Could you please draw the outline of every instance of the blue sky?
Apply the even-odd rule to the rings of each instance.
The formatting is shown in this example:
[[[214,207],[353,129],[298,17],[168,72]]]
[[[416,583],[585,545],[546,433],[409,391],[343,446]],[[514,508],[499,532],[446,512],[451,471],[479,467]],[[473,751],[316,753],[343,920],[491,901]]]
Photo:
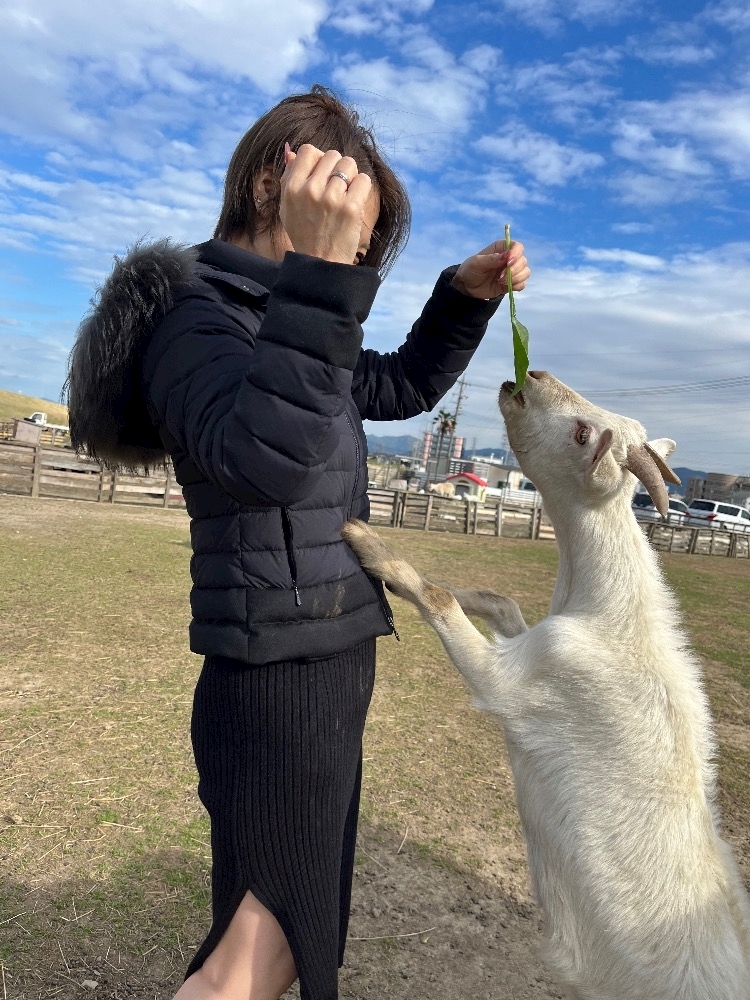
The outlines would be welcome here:
[[[673,463],[714,471],[750,473],[750,13],[746,0],[643,2],[639,0],[493,0],[361,0],[356,5],[335,0],[127,0],[99,6],[84,0],[6,0],[0,11],[0,387],[57,399],[77,324],[114,257],[142,236],[196,242],[209,238],[218,212],[224,168],[238,139],[257,115],[287,93],[323,82],[360,107],[410,191],[415,215],[409,248],[382,287],[365,331],[367,346],[394,350],[417,315],[440,270],[501,236],[505,222],[524,244],[534,273],[516,308],[529,331],[531,366],[547,369],[600,405],[641,419],[654,437],[671,436],[679,442]],[[458,431],[478,447],[498,445],[503,436],[495,401],[498,385],[512,374],[510,324],[503,304],[469,370]],[[431,423],[427,416],[400,424],[368,425],[371,433],[419,433]],[[455,392],[441,404],[452,410]]]

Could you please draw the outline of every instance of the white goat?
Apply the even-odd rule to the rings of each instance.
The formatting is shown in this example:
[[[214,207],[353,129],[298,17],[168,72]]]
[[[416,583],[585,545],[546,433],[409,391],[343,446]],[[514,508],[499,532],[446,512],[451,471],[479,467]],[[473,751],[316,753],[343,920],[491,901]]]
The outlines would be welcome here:
[[[434,483],[429,485],[429,492],[444,497],[453,498],[455,495],[455,484],[450,482],[444,481],[445,482]]]
[[[349,522],[343,533],[368,571],[383,579],[389,589],[417,605],[474,691],[479,706],[493,713],[502,725],[512,766],[534,890],[545,916],[544,960],[570,1000],[748,1000],[750,996],[750,904],[728,845],[721,839],[715,803],[714,740],[700,669],[680,628],[677,609],[651,550],[629,507],[637,475],[662,513],[668,508],[663,477],[675,479],[664,460],[675,447],[668,439],[648,443],[640,423],[599,409],[544,372],[531,372],[521,393],[512,397],[513,383],[504,383],[499,399],[510,442],[524,472],[539,488],[558,539],[560,564],[549,616],[529,630],[515,601],[487,592],[445,590],[422,579],[408,564],[391,554],[376,534],[361,522]],[[463,613],[483,616],[497,634],[489,643]]]

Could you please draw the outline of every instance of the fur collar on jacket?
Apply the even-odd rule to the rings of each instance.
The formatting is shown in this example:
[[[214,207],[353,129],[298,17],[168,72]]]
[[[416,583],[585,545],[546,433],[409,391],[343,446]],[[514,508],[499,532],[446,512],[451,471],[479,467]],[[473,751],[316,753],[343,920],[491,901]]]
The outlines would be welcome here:
[[[100,461],[111,469],[132,469],[163,464],[167,455],[150,415],[141,384],[141,364],[145,347],[154,329],[171,309],[176,288],[191,279],[197,259],[197,250],[164,239],[146,246],[139,242],[121,259],[116,257],[112,272],[92,300],[92,308],[80,325],[70,357],[66,385],[72,443],[76,450]]]

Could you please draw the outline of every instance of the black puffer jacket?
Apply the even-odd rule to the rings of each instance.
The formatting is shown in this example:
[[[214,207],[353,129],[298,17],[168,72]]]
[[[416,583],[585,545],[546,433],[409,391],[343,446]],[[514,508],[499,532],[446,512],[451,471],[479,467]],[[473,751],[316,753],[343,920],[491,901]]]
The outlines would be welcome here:
[[[368,578],[340,536],[341,525],[351,516],[368,519],[366,451],[361,419],[400,420],[431,409],[464,371],[498,304],[465,297],[449,284],[453,271],[444,272],[421,316],[398,352],[382,355],[361,349],[362,329],[380,282],[375,271],[288,253],[280,265],[214,239],[190,251],[163,244],[137,249],[117,265],[81,329],[71,357],[69,381],[70,422],[75,443],[113,465],[152,463],[170,454],[190,513],[193,550],[191,647],[194,652],[227,656],[251,663],[333,654],[393,629],[381,586]]]

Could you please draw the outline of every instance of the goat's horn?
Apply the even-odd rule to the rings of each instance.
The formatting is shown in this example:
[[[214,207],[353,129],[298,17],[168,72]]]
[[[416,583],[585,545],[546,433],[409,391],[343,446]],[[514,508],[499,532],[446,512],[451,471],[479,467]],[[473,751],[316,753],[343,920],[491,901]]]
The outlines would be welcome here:
[[[645,443],[644,447],[652,457],[660,472],[664,480],[677,485],[681,485],[681,480],[658,453],[658,452],[647,443]]]
[[[668,494],[664,481],[663,473],[659,465],[670,470],[660,458],[657,465],[655,452],[645,444],[639,447],[631,444],[627,450],[627,459],[624,467],[630,471],[643,485],[660,514],[666,516],[668,509]]]

